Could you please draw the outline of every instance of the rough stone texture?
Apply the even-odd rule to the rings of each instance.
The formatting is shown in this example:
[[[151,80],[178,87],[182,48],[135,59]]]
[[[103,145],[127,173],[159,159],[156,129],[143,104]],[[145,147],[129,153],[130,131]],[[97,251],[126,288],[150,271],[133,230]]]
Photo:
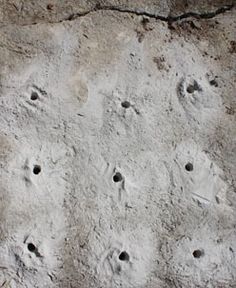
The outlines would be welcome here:
[[[173,0],[158,1],[148,0],[137,0],[133,1],[129,0],[80,0],[82,1],[74,0],[68,0],[64,1],[54,0],[50,1],[46,0],[35,1],[29,0],[0,0],[0,24],[14,23],[20,25],[25,25],[46,22],[58,22],[69,19],[74,15],[87,13],[94,10],[101,9],[115,9],[128,10],[148,13],[162,17],[174,17],[188,13],[206,14],[213,13],[219,9],[223,9],[231,7],[235,4],[235,0]]]
[[[236,102],[235,94],[236,78],[236,16],[232,1],[114,1],[0,1],[1,26],[0,31],[0,163],[1,167],[0,184],[0,287],[14,287],[133,288],[201,287],[218,288],[236,287]],[[185,15],[181,20],[170,18]]]

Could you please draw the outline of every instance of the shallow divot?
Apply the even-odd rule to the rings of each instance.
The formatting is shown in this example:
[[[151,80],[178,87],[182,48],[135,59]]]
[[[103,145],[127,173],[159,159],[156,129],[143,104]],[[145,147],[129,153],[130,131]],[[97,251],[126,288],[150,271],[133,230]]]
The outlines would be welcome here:
[[[209,82],[210,84],[211,85],[217,87],[218,87],[218,82],[214,79]]]
[[[194,250],[193,253],[192,252],[194,258],[199,258],[203,256],[204,255],[204,251],[202,250],[196,249],[198,250]]]
[[[36,248],[34,244],[32,243],[28,243],[27,247],[30,252],[35,253],[37,249]]]
[[[194,80],[193,84],[189,84],[187,88],[186,87],[186,91],[190,94],[194,93],[196,91],[201,91],[202,90],[198,83]]]
[[[130,257],[129,258],[129,254],[125,251],[122,251],[119,255],[119,259],[120,261],[124,261],[128,262]]]
[[[114,176],[113,175],[113,180],[114,182],[118,182],[122,181],[123,178],[121,173],[120,172],[116,172]]]
[[[33,91],[31,94],[31,98],[29,98],[33,101],[37,100],[39,97],[37,92]]]
[[[33,173],[36,175],[38,175],[41,171],[41,167],[39,165],[35,165],[33,169]]]
[[[195,90],[193,85],[189,85],[186,90],[187,90],[188,93],[193,93]]]
[[[130,107],[131,105],[129,101],[123,101],[121,104],[122,107],[126,109]]]
[[[190,172],[193,171],[193,164],[189,162],[185,165],[185,167],[186,171]]]

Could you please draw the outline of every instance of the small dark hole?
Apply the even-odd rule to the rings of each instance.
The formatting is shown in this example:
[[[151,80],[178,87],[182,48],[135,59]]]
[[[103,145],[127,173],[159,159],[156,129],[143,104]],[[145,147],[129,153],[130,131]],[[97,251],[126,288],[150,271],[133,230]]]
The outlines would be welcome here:
[[[31,93],[31,100],[35,101],[36,100],[38,99],[38,93],[34,91]]]
[[[185,166],[186,171],[190,172],[193,171],[193,164],[191,163],[187,163]]]
[[[121,105],[122,107],[127,109],[128,108],[131,106],[130,102],[126,101],[122,102]]]
[[[35,252],[36,250],[36,248],[34,244],[33,243],[29,243],[27,246],[28,250],[31,252]]]
[[[217,87],[218,87],[218,82],[214,79],[210,81],[210,85]]]
[[[33,173],[36,175],[38,175],[41,171],[41,167],[39,165],[35,165],[33,169]]]
[[[129,261],[129,255],[126,251],[122,251],[119,256],[119,260],[124,261]]]
[[[189,85],[187,88],[187,92],[189,93],[193,93],[195,91],[195,87],[193,85]]]
[[[199,258],[204,255],[204,252],[201,250],[194,250],[193,253],[192,252],[194,258]]]
[[[115,182],[119,182],[122,181],[123,178],[122,177],[121,173],[117,172],[116,173],[113,177],[113,181]]]
[[[52,9],[53,11],[53,6],[55,5],[52,4],[48,4],[47,6],[47,10],[51,11]]]

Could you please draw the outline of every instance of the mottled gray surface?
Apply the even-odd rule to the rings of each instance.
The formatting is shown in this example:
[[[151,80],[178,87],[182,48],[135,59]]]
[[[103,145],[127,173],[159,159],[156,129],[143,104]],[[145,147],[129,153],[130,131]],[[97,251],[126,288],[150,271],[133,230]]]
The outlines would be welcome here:
[[[0,169],[0,287],[25,288],[37,287],[82,288],[196,288],[236,288],[236,108],[235,88],[236,84],[236,12],[231,1],[151,1],[0,1]]]
[[[0,0],[0,24],[14,23],[19,25],[23,25],[46,22],[57,22],[69,19],[74,15],[81,14],[98,9],[120,9],[148,13],[162,17],[174,17],[189,13],[206,14],[210,14],[222,9],[227,9],[235,4],[235,0],[199,0],[201,1],[193,0],[167,0],[163,1],[143,0],[101,0],[103,1],[95,0],[65,0],[67,1],[54,0],[50,1],[46,0],[34,1],[28,0],[24,1],[16,0]]]

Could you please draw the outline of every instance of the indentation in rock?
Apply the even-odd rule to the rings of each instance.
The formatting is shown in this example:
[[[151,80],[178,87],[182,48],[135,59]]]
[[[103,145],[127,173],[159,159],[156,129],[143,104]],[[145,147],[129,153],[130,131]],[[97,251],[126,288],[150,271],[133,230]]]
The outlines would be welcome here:
[[[209,81],[210,85],[217,87],[218,87],[218,81],[217,83],[216,79],[213,79]]]
[[[189,162],[185,165],[185,167],[186,171],[190,172],[193,171],[193,164]]]
[[[27,244],[27,248],[29,252],[35,254],[36,257],[42,257],[42,256],[39,252],[37,247],[31,242]]]
[[[198,250],[194,250],[193,253],[192,252],[194,258],[199,258],[203,256],[204,256],[204,250],[196,249]]]
[[[116,172],[113,176],[113,181],[116,182],[121,182],[123,179],[122,174],[120,172]]]
[[[131,105],[129,101],[123,101],[121,104],[122,107],[127,109],[127,107],[128,109]]]
[[[36,176],[37,175],[41,172],[41,166],[39,165],[35,165],[33,168],[33,172]]]
[[[193,82],[194,83],[189,84],[186,89],[187,92],[191,94],[195,92],[196,91],[202,91],[201,87],[199,85],[195,79]]]
[[[122,251],[119,255],[119,259],[120,261],[124,261],[128,262],[130,258],[129,254],[125,251]]]
[[[33,91],[32,91],[30,99],[33,101],[37,100],[39,97],[37,92]]]
[[[35,252],[36,250],[36,248],[34,244],[32,243],[28,243],[27,247],[30,252]]]

